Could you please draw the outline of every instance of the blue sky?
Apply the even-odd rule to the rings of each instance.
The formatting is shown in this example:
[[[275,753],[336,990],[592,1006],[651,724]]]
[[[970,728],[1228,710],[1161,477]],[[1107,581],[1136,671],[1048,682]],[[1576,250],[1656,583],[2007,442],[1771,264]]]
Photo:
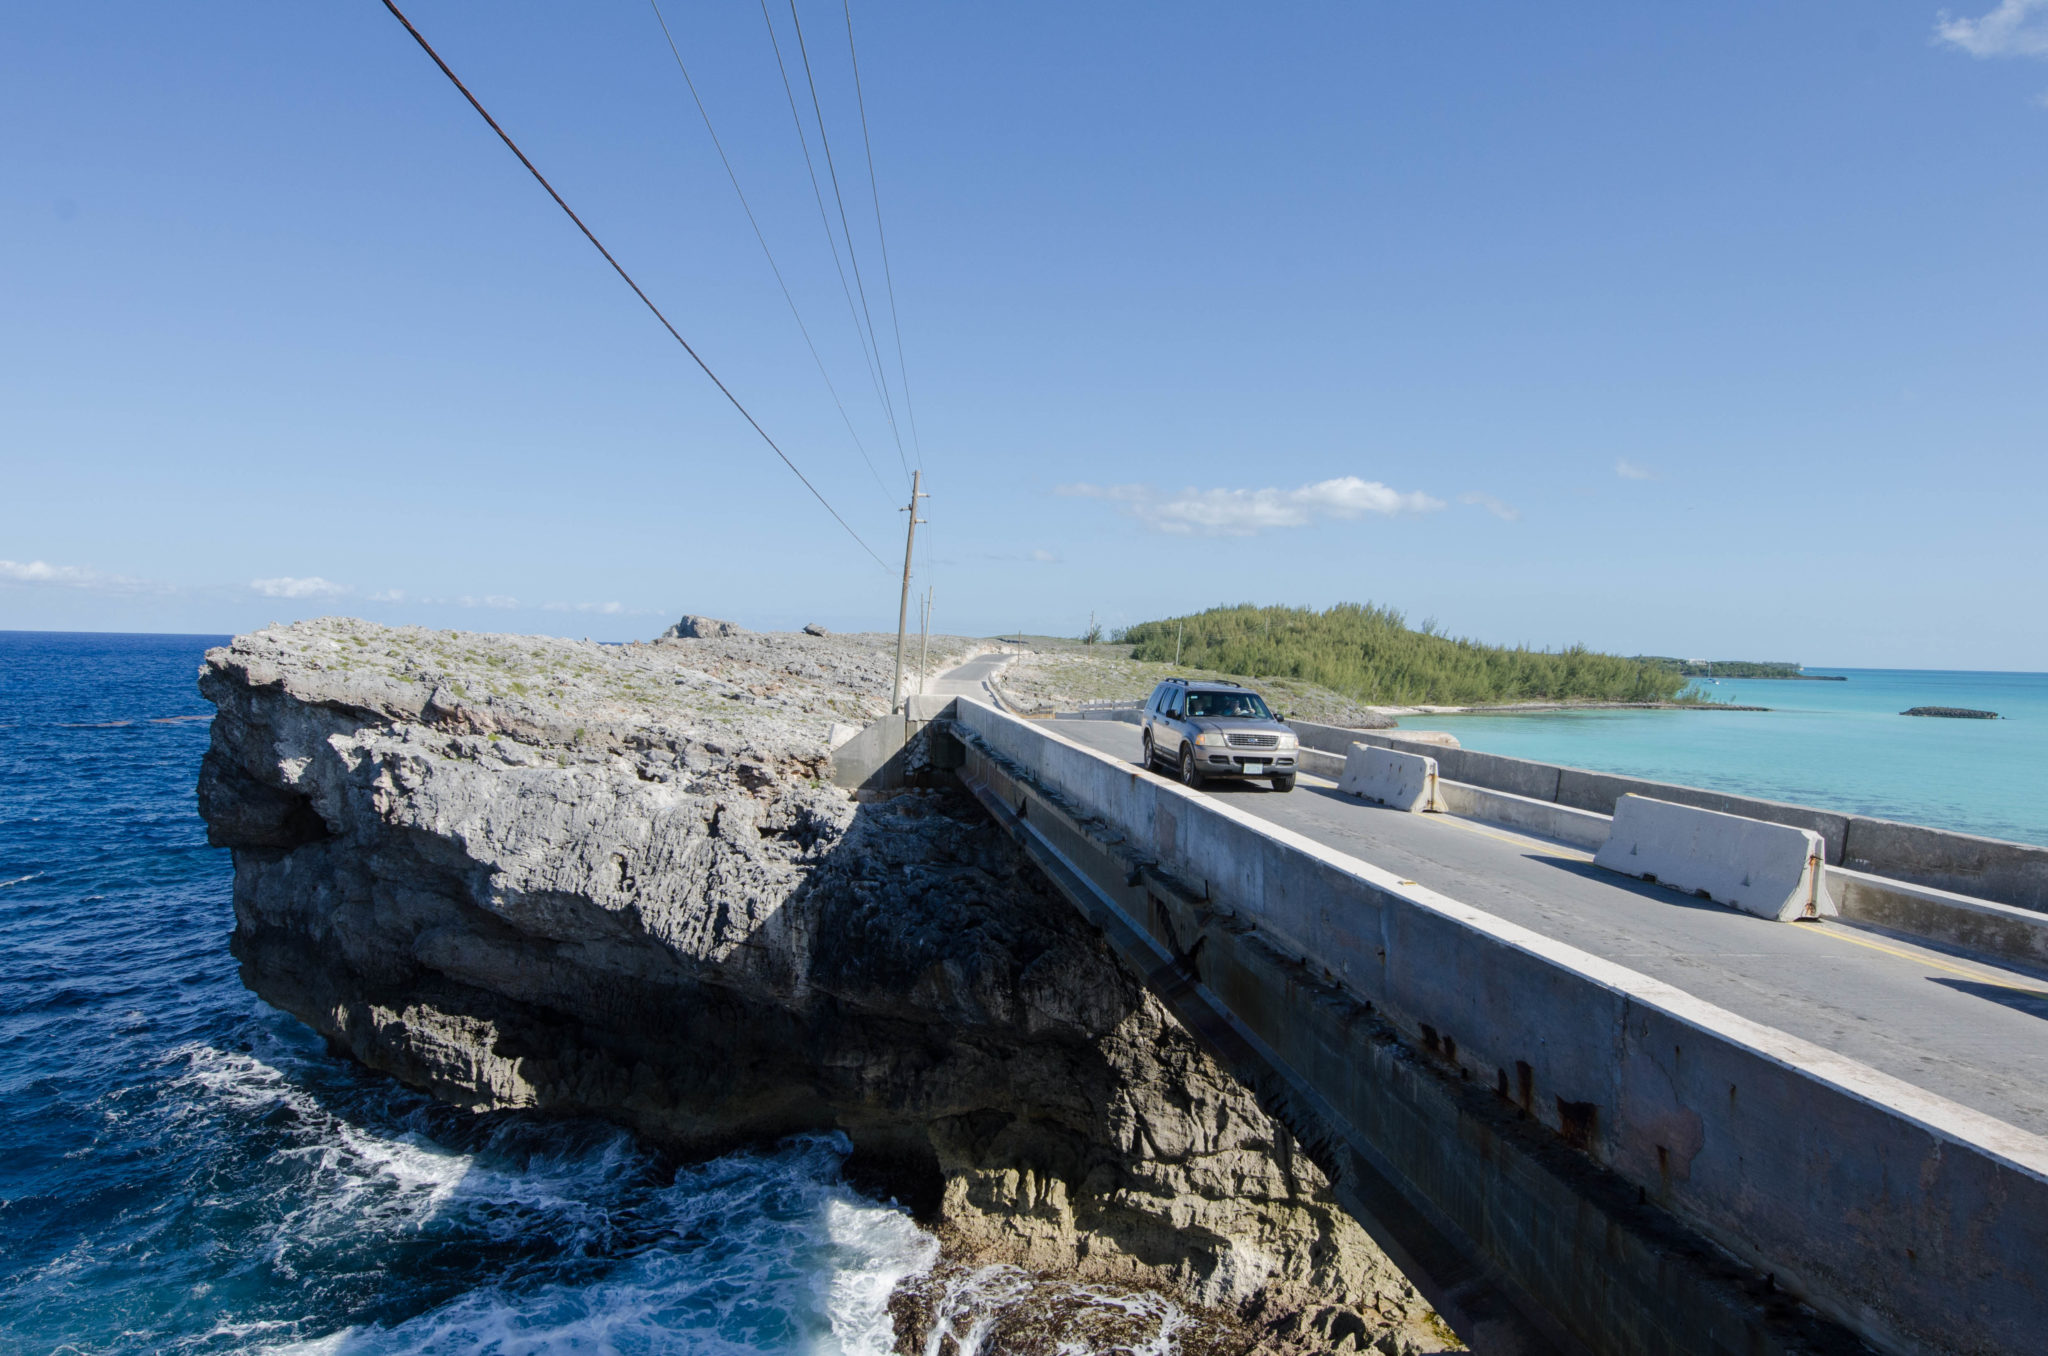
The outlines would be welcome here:
[[[2048,0],[1775,5],[859,5],[853,10],[917,436],[899,460],[839,284],[759,6],[664,1],[669,22],[870,461],[855,447],[766,264],[647,4],[409,4],[412,18],[887,566],[849,540],[668,338],[378,4],[12,7],[0,20],[0,484],[0,628],[228,630],[314,613],[625,639],[693,610],[764,627],[893,625],[906,465],[921,456],[933,493],[918,568],[942,630],[1074,632],[1227,602],[1380,601],[1486,640],[1840,664],[2048,669],[2048,578],[2040,554],[2048,466]],[[798,0],[872,311],[898,381],[839,9]]]

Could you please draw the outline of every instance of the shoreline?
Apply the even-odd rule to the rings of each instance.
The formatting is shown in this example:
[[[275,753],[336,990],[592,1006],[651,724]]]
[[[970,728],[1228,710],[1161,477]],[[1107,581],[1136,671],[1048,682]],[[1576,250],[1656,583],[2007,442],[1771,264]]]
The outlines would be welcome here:
[[[1721,703],[1578,701],[1555,701],[1476,706],[1417,705],[1413,706],[1367,706],[1362,709],[1372,714],[1392,718],[1421,715],[1440,716],[1506,714],[1535,714],[1568,711],[1595,710],[1644,710],[1769,712],[1774,708],[1743,704]]]

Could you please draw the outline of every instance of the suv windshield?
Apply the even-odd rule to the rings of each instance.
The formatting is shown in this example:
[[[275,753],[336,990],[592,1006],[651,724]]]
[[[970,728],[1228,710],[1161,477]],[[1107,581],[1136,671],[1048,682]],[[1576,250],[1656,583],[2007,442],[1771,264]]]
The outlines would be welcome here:
[[[1187,694],[1185,713],[1188,718],[1215,718],[1219,717],[1270,720],[1272,716],[1260,697],[1251,692],[1215,692],[1191,691]]]

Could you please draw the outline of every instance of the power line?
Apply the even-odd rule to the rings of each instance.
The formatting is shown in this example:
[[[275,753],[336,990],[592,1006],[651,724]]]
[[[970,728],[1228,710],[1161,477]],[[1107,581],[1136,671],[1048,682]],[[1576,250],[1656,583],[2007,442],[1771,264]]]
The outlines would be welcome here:
[[[765,0],[759,0],[795,127],[821,221],[849,309],[849,314],[878,397],[883,403],[908,481],[909,469],[901,448],[900,435],[895,426],[892,410],[888,406],[879,365],[880,355],[871,350],[868,336],[862,329],[860,318],[838,249],[837,237],[833,234],[812,159],[809,154],[807,136],[797,105],[774,25]]]
[[[912,403],[888,250],[879,199],[879,193],[853,31],[849,0],[842,0],[846,23],[850,57],[878,235],[892,322],[899,362],[899,376],[905,396],[905,412],[913,437],[912,442],[918,464],[922,469],[921,443]]]
[[[645,293],[465,85],[392,0],[382,2],[432,60],[669,333],[786,466],[853,539],[886,571],[889,567],[814,486]]]
[[[853,270],[855,287],[859,294],[861,310],[866,319],[867,329],[883,374],[882,384],[884,401],[892,429],[897,429],[893,401],[889,394],[885,364],[869,307],[841,191],[813,71],[809,59],[795,0],[788,0],[801,58],[804,66],[835,198],[848,248],[848,258]],[[902,451],[899,431],[897,437],[899,456]]]
[[[889,492],[855,428],[818,351],[737,177],[736,172],[719,139],[700,94],[689,73],[657,0],[649,0],[669,47],[703,120],[704,124],[778,284],[823,379],[863,460],[886,496]]]

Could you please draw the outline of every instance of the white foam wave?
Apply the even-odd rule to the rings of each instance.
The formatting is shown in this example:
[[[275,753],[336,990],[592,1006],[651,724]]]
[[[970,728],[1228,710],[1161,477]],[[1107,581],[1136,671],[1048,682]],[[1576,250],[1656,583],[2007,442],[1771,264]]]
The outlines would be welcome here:
[[[923,1356],[1000,1356],[996,1343],[1007,1320],[1013,1333],[1020,1310],[1032,1325],[1052,1323],[1067,1334],[1055,1347],[1056,1356],[1178,1356],[1180,1335],[1196,1325],[1189,1315],[1166,1297],[1155,1292],[1132,1292],[1039,1278],[1017,1267],[998,1263],[946,1278],[935,1301],[923,1342]],[[1092,1330],[1098,1334],[1093,1342],[1078,1335]]]
[[[41,877],[46,873],[39,871],[0,882],[0,889],[10,886],[28,882]]]
[[[298,1166],[302,1204],[284,1217],[290,1236],[305,1238],[358,1229],[372,1216],[386,1226],[420,1227],[431,1221],[465,1183],[474,1164],[471,1156],[443,1149],[415,1136],[387,1137],[364,1129],[337,1115],[275,1067],[250,1054],[222,1051],[206,1045],[187,1045],[171,1052],[186,1059],[187,1071],[177,1082],[196,1088],[231,1109],[246,1113],[286,1108],[296,1117],[296,1142],[275,1152],[278,1163]]]
[[[1027,1298],[1032,1289],[1032,1277],[1018,1267],[993,1264],[947,1280],[934,1310],[926,1336],[923,1356],[940,1356],[949,1340],[958,1356],[982,1356],[1002,1309]]]
[[[896,1345],[887,1303],[898,1284],[935,1264],[939,1245],[900,1209],[863,1200],[841,1182],[838,1168],[849,1146],[842,1136],[793,1140],[775,1154],[738,1154],[679,1171],[671,1185],[646,1192],[629,1207],[652,1230],[649,1244],[587,1276],[527,1284],[503,1277],[393,1326],[359,1325],[316,1337],[247,1346],[268,1356],[381,1356],[402,1352],[528,1356],[564,1350],[730,1356],[799,1352],[809,1356],[888,1356]],[[570,1165],[543,1166],[536,1181],[473,1167],[463,1194],[480,1178],[529,1203],[554,1198],[570,1175],[594,1193],[615,1195],[626,1163],[603,1152]],[[614,1180],[588,1176],[593,1166]]]

